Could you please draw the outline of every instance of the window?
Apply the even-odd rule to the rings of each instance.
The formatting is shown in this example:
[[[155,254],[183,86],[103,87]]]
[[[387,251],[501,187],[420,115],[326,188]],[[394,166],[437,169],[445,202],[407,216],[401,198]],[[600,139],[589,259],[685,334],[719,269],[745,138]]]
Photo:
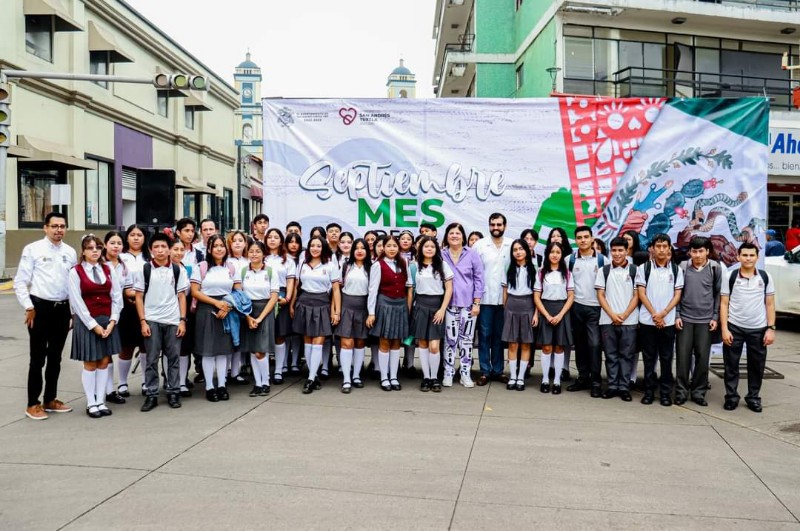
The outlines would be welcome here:
[[[516,90],[520,90],[524,82],[524,62],[517,67],[515,72],[516,80]]]
[[[95,159],[89,159],[97,163],[97,170],[86,170],[86,226],[110,226],[115,224],[113,184],[113,162]]]
[[[403,89],[401,91],[400,89],[399,96],[401,98],[408,98],[408,95],[407,90]]]
[[[164,117],[168,117],[169,113],[169,99],[164,91],[157,91],[157,113]]]
[[[195,126],[195,111],[194,107],[185,107],[185,126],[187,129],[194,130]]]
[[[564,77],[570,78],[589,79],[594,79],[593,48],[593,42],[591,38],[569,37],[564,38],[566,54],[565,59],[565,72]]]
[[[25,16],[25,28],[26,50],[25,51],[49,62],[53,62],[53,33],[54,17],[50,16]]]
[[[66,172],[62,170],[35,169],[27,166],[23,163],[18,163],[19,187],[19,218],[21,227],[42,227],[46,214],[52,211],[59,211],[67,215],[67,206],[54,207],[51,201],[51,186],[58,184],[67,184]]]
[[[191,218],[196,220],[201,219],[198,210],[198,203],[197,194],[189,193],[183,193],[183,216]]]
[[[234,227],[233,210],[233,190],[224,187],[223,192],[223,224],[222,224],[225,228],[225,230],[230,230]]]
[[[515,10],[519,10],[523,3],[523,0],[515,0]]]
[[[110,75],[110,52],[106,51],[90,51],[90,74],[103,75]],[[104,88],[108,89],[108,82],[104,81],[95,81],[94,83]]]

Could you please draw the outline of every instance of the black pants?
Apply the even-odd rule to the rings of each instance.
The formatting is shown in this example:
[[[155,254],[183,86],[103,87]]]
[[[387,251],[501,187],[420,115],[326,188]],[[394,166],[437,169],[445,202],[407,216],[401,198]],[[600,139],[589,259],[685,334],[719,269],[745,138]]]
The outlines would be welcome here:
[[[650,325],[641,325],[639,330],[644,363],[644,370],[646,393],[653,396],[659,387],[661,398],[670,397],[674,383],[672,366],[675,337],[675,325],[662,328]],[[658,361],[660,366],[660,379],[656,372],[656,365]]]
[[[601,386],[602,380],[602,360],[601,337],[599,324],[600,306],[591,306],[575,303],[571,310],[572,325],[575,348],[575,359],[580,380],[591,381],[593,387]]]
[[[58,380],[60,373],[62,353],[69,330],[71,315],[68,301],[54,302],[31,296],[35,311],[35,317],[33,327],[28,329],[30,350],[30,358],[27,387],[28,391],[28,407],[40,404],[39,398],[42,392],[42,369],[45,368],[44,380],[45,384],[43,400],[45,404],[57,398],[57,392]]]
[[[688,323],[684,321],[682,330],[677,332],[676,347],[676,381],[675,398],[685,400],[689,398],[700,399],[705,398],[708,387],[709,360],[712,336],[708,323]]]
[[[767,349],[763,342],[766,328],[758,329],[746,329],[729,324],[728,328],[733,336],[733,342],[731,346],[723,345],[724,372],[725,388],[726,392],[725,399],[729,400],[738,401],[740,397],[737,390],[739,381],[739,366],[744,343],[747,345],[747,367],[748,393],[745,397],[746,402],[760,399],[760,393],[766,361]]]

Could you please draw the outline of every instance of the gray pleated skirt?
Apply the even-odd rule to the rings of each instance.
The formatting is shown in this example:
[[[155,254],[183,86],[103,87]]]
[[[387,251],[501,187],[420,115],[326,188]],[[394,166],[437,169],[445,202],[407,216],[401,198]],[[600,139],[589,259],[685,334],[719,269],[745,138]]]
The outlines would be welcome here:
[[[409,316],[407,306],[407,301],[405,297],[394,299],[379,294],[377,299],[376,308],[376,323],[370,331],[370,335],[386,339],[405,339],[409,334]]]
[[[342,293],[342,307],[340,323],[337,326],[335,332],[338,337],[358,339],[367,339],[369,331],[366,326],[366,320],[368,316],[367,300],[369,296],[353,296]]]
[[[274,336],[284,338],[294,334],[292,327],[292,321],[289,310],[289,306],[288,304],[284,306],[277,306],[277,315],[275,318],[274,328],[275,332]],[[286,293],[285,289],[281,289],[279,292],[279,298],[285,297]]]
[[[422,295],[416,294],[414,304],[412,311],[411,330],[410,332],[416,339],[428,341],[433,340],[443,340],[445,333],[445,324],[444,320],[439,324],[434,324],[433,319],[435,314],[439,309],[443,301],[443,295]]]
[[[265,353],[274,351],[274,326],[275,320],[274,311],[270,312],[256,329],[250,329],[246,317],[242,316],[240,324],[240,352],[252,352]],[[253,300],[251,316],[255,318],[261,315],[269,300]]]
[[[211,356],[232,354],[234,350],[231,335],[224,332],[224,328],[223,319],[216,318],[217,308],[211,305],[198,301],[196,314],[195,329],[195,345],[194,354],[201,356]],[[219,300],[224,297],[212,297]]]
[[[572,331],[570,316],[570,312],[567,312],[563,319],[554,327],[541,316],[537,343],[541,345],[550,345],[569,346],[573,344]],[[567,300],[548,300],[542,299],[543,305],[551,316],[559,313],[565,304]]]
[[[301,291],[295,306],[295,313],[293,323],[293,331],[297,334],[310,337],[326,337],[332,335],[332,331],[330,309],[330,293],[312,293]]]
[[[529,344],[534,342],[535,338],[535,330],[531,325],[535,309],[532,295],[518,296],[509,294],[507,300],[504,310],[504,324],[501,336],[502,341],[510,343],[524,343]]]
[[[88,329],[83,323],[78,316],[73,315],[73,324],[72,347],[70,359],[78,361],[95,362],[112,355],[119,354],[121,350],[121,343],[119,334],[116,326],[108,337],[104,339],[99,336],[93,331]],[[100,326],[104,328],[107,326],[110,320],[109,316],[98,316],[94,318]]]

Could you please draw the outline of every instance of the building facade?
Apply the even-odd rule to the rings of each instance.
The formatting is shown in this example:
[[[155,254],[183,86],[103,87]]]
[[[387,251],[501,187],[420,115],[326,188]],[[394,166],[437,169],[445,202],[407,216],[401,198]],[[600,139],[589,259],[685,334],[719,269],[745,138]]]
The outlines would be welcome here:
[[[785,230],[793,217],[800,215],[800,114],[793,112],[791,90],[797,83],[798,72],[781,69],[782,54],[788,51],[791,64],[800,64],[800,10],[794,0],[439,0],[435,19],[436,57],[433,79],[438,97],[544,97],[552,93],[585,94],[618,97],[724,97],[767,96],[770,100],[771,155],[768,185],[770,229]]]
[[[396,98],[416,98],[416,77],[404,64],[404,60],[400,58],[399,65],[390,74],[387,79],[387,98],[393,99]]]
[[[50,209],[65,212],[69,224],[68,241],[75,244],[84,232],[100,233],[135,223],[163,225],[161,220],[189,216],[199,219],[210,217],[227,226],[236,215],[236,150],[232,143],[238,97],[236,90],[122,0],[12,0],[0,3],[0,20],[4,20],[4,37],[0,42],[0,68],[52,73],[105,74],[143,79],[161,74],[182,73],[202,75],[210,80],[209,91],[159,91],[151,84],[96,82],[47,79],[9,79],[12,91],[9,159],[6,166],[6,274],[12,273],[23,246],[40,237],[43,218]],[[149,208],[167,205],[168,215],[153,215]]]
[[[236,132],[235,141],[239,171],[237,173],[242,201],[240,226],[247,227],[254,216],[262,211],[263,203],[263,191],[261,169],[261,162],[263,155],[263,132],[261,90],[262,76],[260,67],[251,59],[251,54],[248,50],[244,61],[237,66],[234,73],[234,85],[239,94],[239,104],[236,110]]]

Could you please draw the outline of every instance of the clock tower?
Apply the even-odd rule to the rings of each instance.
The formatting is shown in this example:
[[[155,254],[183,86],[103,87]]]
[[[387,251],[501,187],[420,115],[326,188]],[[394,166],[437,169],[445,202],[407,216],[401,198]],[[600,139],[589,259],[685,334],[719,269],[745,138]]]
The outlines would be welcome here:
[[[388,98],[416,98],[416,80],[415,76],[404,64],[403,58],[399,60],[399,66],[394,69],[388,77],[386,85]]]
[[[262,153],[262,120],[261,87],[262,76],[260,67],[251,60],[251,55],[248,50],[245,60],[236,67],[234,75],[235,88],[240,92],[240,105],[236,112],[236,139],[240,141],[242,145],[251,146],[248,151],[258,154]]]

